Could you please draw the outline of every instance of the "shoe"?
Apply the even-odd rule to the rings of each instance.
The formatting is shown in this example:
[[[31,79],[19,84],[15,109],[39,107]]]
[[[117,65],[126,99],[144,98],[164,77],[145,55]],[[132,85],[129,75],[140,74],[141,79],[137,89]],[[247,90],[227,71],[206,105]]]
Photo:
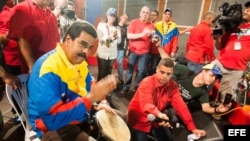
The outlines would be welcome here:
[[[124,95],[125,94],[130,90],[126,88],[123,88],[120,92],[120,94]]]
[[[15,124],[17,124],[21,123],[21,117],[18,116],[18,114],[14,114],[13,116],[13,120]]]

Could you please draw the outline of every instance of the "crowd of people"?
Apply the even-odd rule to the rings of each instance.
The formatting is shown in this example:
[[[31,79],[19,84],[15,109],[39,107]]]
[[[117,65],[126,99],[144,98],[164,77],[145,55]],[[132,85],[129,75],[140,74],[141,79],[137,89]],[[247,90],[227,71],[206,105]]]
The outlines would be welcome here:
[[[204,137],[208,133],[203,129],[198,129],[191,115],[191,111],[197,107],[205,113],[210,114],[224,113],[231,109],[232,103],[224,104],[225,95],[229,93],[235,97],[235,92],[250,59],[250,29],[250,0],[244,4],[245,8],[242,12],[242,22],[229,32],[225,31],[220,35],[213,36],[213,22],[216,17],[216,13],[212,11],[206,12],[203,16],[202,21],[191,29],[179,30],[173,18],[174,11],[168,7],[161,12],[157,10],[151,10],[149,6],[143,6],[140,10],[138,18],[129,20],[129,16],[126,12],[119,15],[117,9],[113,7],[107,9],[104,20],[98,23],[96,28],[89,22],[82,20],[83,17],[74,13],[74,1],[62,0],[56,0],[51,8],[51,0],[26,0],[15,5],[13,0],[7,0],[5,6],[0,9],[0,38],[1,52],[0,76],[4,83],[12,85],[16,90],[20,85],[17,75],[24,73],[29,73],[28,90],[29,95],[28,100],[29,123],[42,141],[54,140],[59,141],[76,141],[80,140],[95,141],[96,139],[87,133],[84,129],[93,111],[104,110],[114,116],[125,116],[109,105],[106,97],[120,85],[119,93],[122,97],[132,90],[133,96],[129,103],[125,121],[135,135],[134,139],[138,141],[147,140],[149,134],[154,136],[158,141],[169,140],[174,140],[170,130],[172,126],[169,121],[169,116],[163,111],[173,108],[180,119],[184,123],[187,130],[199,137]],[[179,36],[188,31],[191,31],[186,44],[186,66],[175,61],[178,45]],[[98,72],[96,80],[92,75],[88,67],[87,58],[95,45],[95,40],[98,40],[96,55],[98,64]],[[216,106],[210,104],[210,89],[216,81],[220,82],[218,102]],[[117,62],[118,79],[112,73],[114,62]],[[161,119],[161,123],[147,119],[149,114]],[[124,76],[124,60],[127,56],[127,67]],[[3,126],[2,116],[0,113],[0,128],[2,133]],[[217,57],[214,53],[215,46],[220,51]],[[136,74],[133,83],[132,79],[136,67]],[[162,12],[162,20],[158,19]]]

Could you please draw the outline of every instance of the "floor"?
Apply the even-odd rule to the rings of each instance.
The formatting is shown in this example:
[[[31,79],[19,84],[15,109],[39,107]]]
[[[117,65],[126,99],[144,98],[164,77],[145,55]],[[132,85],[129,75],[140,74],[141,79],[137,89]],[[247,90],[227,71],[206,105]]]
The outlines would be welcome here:
[[[19,124],[17,125],[13,123],[12,118],[11,106],[8,101],[5,94],[3,98],[0,102],[0,107],[4,118],[5,126],[4,133],[4,137],[5,141],[23,141],[24,137],[24,132],[22,126]],[[209,133],[207,138],[201,139],[207,141],[211,140],[211,137],[214,136],[219,140],[222,138],[218,124],[218,123],[221,124],[221,122],[217,122],[217,123],[212,120],[211,120],[210,116],[207,115],[200,111],[200,112],[192,114],[194,119],[198,121],[199,126],[201,126],[205,129],[210,131],[207,133]],[[115,108],[119,110],[123,113],[125,114],[127,111],[127,106],[129,102],[133,95],[132,91],[123,96],[119,94],[119,91],[114,91],[111,95],[111,103]],[[175,131],[178,132],[175,141],[181,141],[186,140],[187,134],[189,133],[182,131],[184,130],[180,129]],[[97,67],[95,66],[89,66],[90,70],[93,76],[96,77],[97,75]],[[113,74],[117,75],[117,70],[113,68]],[[202,115],[202,121],[200,120]],[[215,139],[216,138],[212,139],[214,141]]]

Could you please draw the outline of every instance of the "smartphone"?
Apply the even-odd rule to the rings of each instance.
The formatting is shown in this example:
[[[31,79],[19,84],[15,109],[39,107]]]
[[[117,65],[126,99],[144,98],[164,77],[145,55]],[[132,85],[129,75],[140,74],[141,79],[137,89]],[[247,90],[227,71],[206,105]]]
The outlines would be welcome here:
[[[224,100],[223,104],[226,105],[230,103],[232,99],[232,94],[227,93]]]

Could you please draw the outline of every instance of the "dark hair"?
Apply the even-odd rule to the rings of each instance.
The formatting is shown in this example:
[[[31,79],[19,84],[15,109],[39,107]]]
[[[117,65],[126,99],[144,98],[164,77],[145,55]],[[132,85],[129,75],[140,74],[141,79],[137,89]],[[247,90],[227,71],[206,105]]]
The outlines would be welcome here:
[[[73,23],[72,23],[66,32],[63,38],[63,43],[66,39],[66,37],[68,34],[71,38],[73,40],[78,37],[79,37],[83,30],[84,31],[88,34],[89,34],[93,37],[95,38],[97,37],[97,33],[96,30],[92,24],[86,21],[77,21]]]
[[[166,67],[170,67],[173,68],[174,66],[174,62],[170,59],[172,58],[162,58],[159,63],[158,66],[161,66],[162,65]]]
[[[154,9],[156,10],[152,10],[151,12],[155,12],[158,17],[159,13],[158,10]]]
[[[118,26],[119,21],[117,16],[115,16],[115,20],[113,24],[113,26],[116,26],[114,27]],[[107,23],[108,20],[107,17],[106,15],[105,23]]]

